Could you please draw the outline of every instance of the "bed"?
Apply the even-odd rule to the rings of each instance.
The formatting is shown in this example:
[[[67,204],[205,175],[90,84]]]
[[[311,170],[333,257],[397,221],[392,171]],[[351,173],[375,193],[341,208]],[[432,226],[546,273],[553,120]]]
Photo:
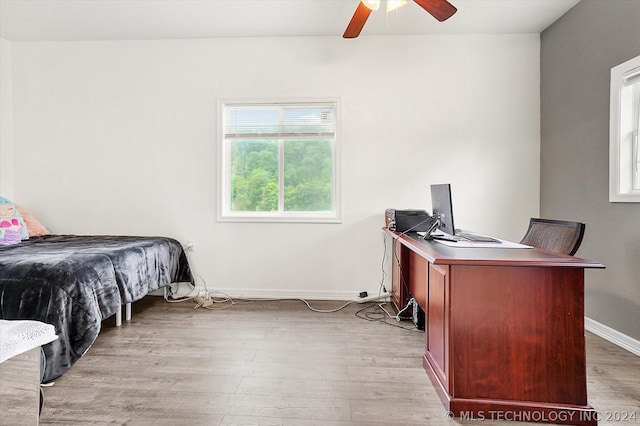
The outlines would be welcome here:
[[[175,282],[194,282],[185,252],[178,240],[163,237],[48,235],[29,238],[18,244],[0,247],[0,319],[36,320],[54,325],[59,339],[43,346],[46,363],[42,382],[52,381],[69,369],[91,346],[99,333],[102,321],[120,313],[123,305],[128,306],[153,291]]]

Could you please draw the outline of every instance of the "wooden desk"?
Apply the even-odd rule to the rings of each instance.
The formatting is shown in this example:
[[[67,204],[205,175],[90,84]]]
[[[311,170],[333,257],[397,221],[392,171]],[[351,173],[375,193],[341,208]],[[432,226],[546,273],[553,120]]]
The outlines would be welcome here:
[[[425,351],[423,365],[447,410],[460,419],[527,421],[583,425],[597,425],[597,413],[587,402],[584,324],[584,268],[605,268],[601,264],[537,249],[475,248],[455,248],[433,241],[425,241],[415,234],[404,235],[389,231],[394,241],[392,300],[399,308],[405,305],[409,292],[425,312]]]

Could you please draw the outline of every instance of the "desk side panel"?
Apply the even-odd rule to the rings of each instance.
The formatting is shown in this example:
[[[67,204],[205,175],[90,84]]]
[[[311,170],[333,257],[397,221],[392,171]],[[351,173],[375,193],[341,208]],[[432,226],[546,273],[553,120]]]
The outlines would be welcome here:
[[[427,304],[427,288],[429,264],[426,259],[413,252],[410,252],[410,258],[409,265],[410,273],[408,278],[410,291],[412,295],[418,304],[426,314]]]
[[[450,292],[449,279],[449,267],[429,264],[428,293],[428,307],[426,311],[425,342],[425,358],[429,363],[433,371],[438,377],[439,380],[446,392],[451,392],[449,352],[449,318],[450,312],[449,308],[450,304],[449,297]]]
[[[467,266],[451,266],[451,333],[454,362],[452,397],[458,398],[485,399],[573,404],[583,406],[587,405],[584,324],[584,270],[577,268],[546,268]]]

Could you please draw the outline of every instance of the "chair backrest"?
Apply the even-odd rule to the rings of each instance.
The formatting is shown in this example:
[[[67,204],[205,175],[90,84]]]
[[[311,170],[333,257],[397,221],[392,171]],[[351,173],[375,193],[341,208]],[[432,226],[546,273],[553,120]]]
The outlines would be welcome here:
[[[523,244],[556,252],[571,255],[576,253],[582,241],[585,230],[585,224],[580,222],[563,221],[557,220],[534,218],[531,217],[528,229],[520,244]]]

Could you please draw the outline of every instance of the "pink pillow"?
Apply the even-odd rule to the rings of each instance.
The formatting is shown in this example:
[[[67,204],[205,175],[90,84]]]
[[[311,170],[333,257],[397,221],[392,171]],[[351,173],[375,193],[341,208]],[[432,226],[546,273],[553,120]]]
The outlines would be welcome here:
[[[46,235],[50,233],[29,211],[22,207],[16,204],[16,206],[23,219],[25,223],[30,237]]]

